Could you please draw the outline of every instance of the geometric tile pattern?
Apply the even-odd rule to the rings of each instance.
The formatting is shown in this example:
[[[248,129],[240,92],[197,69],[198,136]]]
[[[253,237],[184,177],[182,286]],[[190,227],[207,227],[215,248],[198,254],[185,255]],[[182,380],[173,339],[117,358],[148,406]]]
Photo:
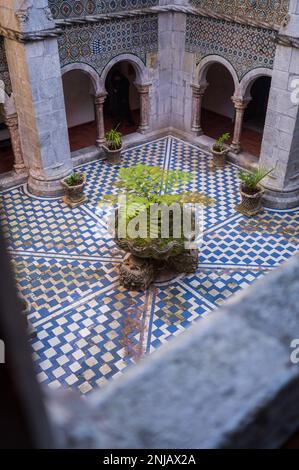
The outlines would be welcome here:
[[[116,247],[107,229],[108,212],[98,206],[103,194],[111,192],[113,182],[117,181],[119,167],[98,161],[83,165],[79,168],[87,175],[86,192],[90,202],[72,210],[60,200],[50,200],[28,196],[22,186],[1,193],[3,211],[1,217],[19,288],[30,304],[30,319],[38,335],[31,340],[39,381],[53,387],[75,387],[83,394],[106,384],[108,380],[116,378],[144,356],[187,329],[196,321],[201,321],[227,299],[288,259],[299,250],[299,210],[281,211],[266,210],[250,220],[233,210],[239,200],[237,167],[229,164],[224,168],[213,169],[210,156],[198,148],[176,138],[167,137],[128,150],[123,153],[121,167],[141,162],[166,168],[192,171],[194,176],[185,189],[200,190],[216,200],[215,206],[204,208],[204,234],[197,273],[178,276],[169,282],[157,283],[143,293],[127,291],[118,284],[118,267],[125,254]]]
[[[146,60],[146,54],[158,51],[158,16],[154,14],[128,18],[117,18],[106,21],[99,21],[95,23],[69,26],[63,26],[63,33],[58,39],[60,61],[62,66],[72,63],[81,62],[92,66],[100,75],[108,62],[117,55],[124,53],[129,53],[137,55],[145,64]]]
[[[281,25],[289,11],[290,0],[253,1],[235,0],[219,0],[216,2],[213,0],[191,0],[191,4],[212,12],[220,14],[224,14],[227,16],[231,16],[233,20],[234,18],[252,19],[258,21],[262,21],[271,24]]]
[[[4,38],[0,35],[0,80],[4,82],[4,85],[6,93],[9,94],[11,93],[11,83],[9,74],[5,48],[4,42]],[[1,93],[1,89],[0,87],[0,91]]]
[[[194,15],[187,15],[186,40],[186,51],[196,53],[198,63],[205,57],[209,55],[218,55],[223,57],[229,61],[235,69],[240,80],[246,73],[255,68],[262,67],[273,69],[273,65],[276,47],[275,40],[276,32],[272,30],[264,28],[258,28],[253,26],[241,24],[224,20],[205,17]],[[242,43],[242,48],[239,47]]]
[[[55,19],[60,18],[71,18],[82,17],[90,15],[95,15],[103,13],[111,13],[119,11],[125,11],[133,9],[146,8],[157,5],[159,0],[110,0],[106,1],[88,0],[49,0],[49,6],[51,9],[52,14]]]

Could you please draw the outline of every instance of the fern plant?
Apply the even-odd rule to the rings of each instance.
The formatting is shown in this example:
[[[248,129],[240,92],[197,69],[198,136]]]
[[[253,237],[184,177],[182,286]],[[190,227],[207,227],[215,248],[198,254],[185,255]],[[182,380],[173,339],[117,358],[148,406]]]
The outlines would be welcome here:
[[[117,129],[112,129],[105,134],[105,138],[107,143],[108,148],[113,151],[118,150],[122,147],[122,135]]]
[[[184,191],[185,185],[193,179],[192,173],[175,170],[165,170],[157,166],[149,166],[141,164],[137,164],[128,168],[122,168],[119,172],[119,181],[114,185],[121,190],[121,195],[126,197],[126,205],[125,209],[119,216],[124,217],[126,225],[134,218],[144,212],[149,213],[152,204],[157,204],[167,206],[177,203],[181,205],[189,203],[207,205],[213,204],[214,200],[199,192]],[[109,194],[104,196],[104,202],[110,201],[113,205],[118,203],[119,194]],[[161,227],[158,222],[158,231],[155,238],[159,237]],[[149,239],[139,239],[140,243],[144,243],[149,241]],[[169,239],[160,242],[167,243]],[[150,217],[147,217],[148,222]],[[148,226],[148,233],[150,231]]]
[[[214,150],[218,152],[222,152],[226,149],[226,145],[225,144],[230,138],[230,133],[225,133],[221,135],[216,141],[213,148],[214,148]]]
[[[259,167],[252,172],[242,171],[239,172],[239,177],[245,190],[247,190],[252,193],[257,192],[259,188],[258,187],[259,183],[273,171],[273,169],[269,170],[263,167]]]

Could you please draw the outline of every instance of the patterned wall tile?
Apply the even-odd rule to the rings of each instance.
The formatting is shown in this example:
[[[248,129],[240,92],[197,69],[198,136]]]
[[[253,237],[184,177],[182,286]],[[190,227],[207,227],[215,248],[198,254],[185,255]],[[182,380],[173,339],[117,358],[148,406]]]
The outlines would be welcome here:
[[[158,5],[159,1],[157,0],[110,0],[106,1],[94,0],[49,0],[49,5],[51,9],[53,17],[56,19],[63,19],[73,17],[83,17],[89,15],[94,15],[104,13],[110,13],[135,9],[146,8],[153,6]]]
[[[153,52],[158,50],[158,19],[157,15],[149,15],[132,18],[118,19],[107,21],[101,21],[95,24],[79,25],[68,27],[64,27],[64,33],[59,39],[59,52],[62,66],[70,63],[79,62],[84,62],[91,66],[100,73],[108,62],[114,57],[122,53],[128,53],[135,54],[145,62],[146,53]]]
[[[208,55],[214,54],[222,56],[230,62],[235,68],[240,79],[253,68],[262,67],[273,69],[273,65],[276,47],[274,40],[276,35],[274,31],[263,28],[258,28],[247,25],[209,18],[192,15],[187,16],[186,51],[196,53],[198,62]]]
[[[11,85],[8,68],[4,44],[4,38],[0,36],[0,78],[4,83],[5,87],[5,91],[9,94],[11,93]]]
[[[290,0],[253,1],[235,0],[222,0],[218,1],[212,0],[190,0],[191,4],[219,14],[229,15],[233,18],[247,18],[262,21],[271,24],[281,24],[288,13]]]

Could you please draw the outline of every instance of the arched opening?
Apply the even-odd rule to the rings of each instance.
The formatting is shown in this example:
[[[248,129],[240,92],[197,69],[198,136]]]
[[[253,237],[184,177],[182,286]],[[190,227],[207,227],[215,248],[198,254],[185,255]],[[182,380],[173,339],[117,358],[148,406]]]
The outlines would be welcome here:
[[[107,130],[118,127],[117,128],[124,136],[137,131],[140,123],[140,93],[135,85],[136,75],[135,69],[129,61],[124,60],[113,65],[107,75],[105,82],[105,88],[107,92],[107,95],[104,106],[104,113],[105,129]]]
[[[248,105],[245,111],[243,123],[243,127],[241,141],[242,148],[253,155],[259,157],[261,149],[265,122],[267,111],[271,82],[271,77],[267,76],[261,76],[254,81],[248,90],[248,94],[251,96],[251,100]]]
[[[14,166],[14,157],[9,130],[8,129],[5,123],[4,107],[0,104],[0,174],[2,174],[13,170]]]
[[[208,86],[203,96],[201,115],[201,124],[204,134],[213,138],[217,138],[224,133],[229,132],[232,138],[234,129],[234,120],[235,112],[233,103],[231,97],[234,95],[235,87],[234,81],[232,76],[228,69],[223,65],[219,63],[213,63],[209,68],[206,75],[206,79]]]
[[[69,135],[69,139],[71,151],[75,151],[84,148],[95,145],[97,137],[97,132],[95,108],[95,93],[93,84],[90,76],[82,70],[77,69],[75,70],[71,70],[65,73],[62,78],[63,84],[66,113]]]

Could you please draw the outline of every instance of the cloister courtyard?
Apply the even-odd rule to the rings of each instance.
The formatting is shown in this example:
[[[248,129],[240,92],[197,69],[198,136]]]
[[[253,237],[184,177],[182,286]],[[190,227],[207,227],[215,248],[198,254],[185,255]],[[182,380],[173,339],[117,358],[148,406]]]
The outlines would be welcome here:
[[[100,159],[82,165],[75,170],[86,174],[86,194],[89,201],[76,208],[70,208],[60,198],[52,199],[29,195],[25,185],[17,186],[1,193],[2,209],[1,220],[20,293],[29,303],[29,319],[34,330],[30,339],[39,382],[57,388],[62,386],[78,389],[82,395],[105,386],[108,381],[126,372],[127,368],[186,330],[196,322],[203,322],[218,307],[267,273],[277,268],[297,252],[299,247],[299,209],[281,210],[264,209],[257,216],[248,218],[234,210],[239,201],[239,168],[231,163],[222,168],[215,167],[210,154],[185,141],[170,136],[130,148],[123,152],[120,165],[111,165]],[[120,285],[118,275],[119,265],[126,255],[115,243],[108,229],[108,212],[99,205],[103,195],[111,192],[112,184],[117,180],[120,168],[138,163],[159,166],[163,168],[192,172],[194,176],[187,186],[188,190],[203,192],[216,201],[212,206],[204,208],[204,229],[203,242],[199,249],[199,264],[195,274],[180,274],[154,284],[144,292],[130,291]]]
[[[244,1],[240,0],[0,0],[0,386],[1,449],[180,449],[299,448],[299,79],[299,0]],[[111,451],[107,463],[117,464]]]

